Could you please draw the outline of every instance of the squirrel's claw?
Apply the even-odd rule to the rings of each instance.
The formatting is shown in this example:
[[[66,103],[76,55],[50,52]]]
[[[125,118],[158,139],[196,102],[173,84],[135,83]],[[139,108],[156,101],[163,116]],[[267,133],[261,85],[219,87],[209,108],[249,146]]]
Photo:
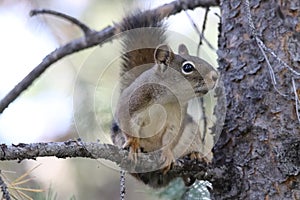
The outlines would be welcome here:
[[[137,154],[140,148],[139,139],[140,138],[132,137],[128,137],[126,141],[123,146],[124,149],[129,148],[129,158],[135,162],[137,161]]]
[[[204,161],[205,163],[209,163],[210,161],[208,158],[201,153],[199,152],[192,152],[189,156],[190,160]]]
[[[189,156],[190,160],[201,160],[202,156],[201,153],[197,152],[192,152]]]
[[[163,151],[161,155],[161,160],[165,161],[164,162],[164,166],[162,170],[163,174],[165,174],[171,169],[173,164],[176,160],[172,152],[170,151],[172,150],[165,150],[167,151]]]

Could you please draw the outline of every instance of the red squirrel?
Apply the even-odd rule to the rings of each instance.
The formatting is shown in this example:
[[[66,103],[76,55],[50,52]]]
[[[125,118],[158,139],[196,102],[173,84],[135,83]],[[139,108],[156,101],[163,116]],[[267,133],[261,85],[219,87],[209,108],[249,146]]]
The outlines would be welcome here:
[[[121,68],[121,87],[120,96],[115,113],[111,136],[114,144],[120,147],[129,149],[129,155],[133,160],[138,159],[139,154],[145,152],[149,153],[159,151],[161,152],[161,159],[164,160],[164,164],[161,177],[152,177],[151,172],[143,173],[131,173],[137,178],[152,187],[161,187],[166,185],[172,178],[164,178],[164,174],[169,170],[176,159],[186,155],[190,155],[191,159],[201,159],[203,156],[199,151],[202,145],[200,131],[198,125],[187,112],[188,101],[196,97],[200,97],[206,94],[209,90],[213,89],[219,76],[217,72],[212,66],[202,59],[198,57],[189,55],[187,47],[183,44],[179,45],[178,50],[178,54],[175,54],[166,41],[166,25],[150,12],[144,12],[138,11],[133,14],[124,18],[123,22],[118,25],[121,31],[125,31],[122,39],[123,53],[122,58],[123,62]]]

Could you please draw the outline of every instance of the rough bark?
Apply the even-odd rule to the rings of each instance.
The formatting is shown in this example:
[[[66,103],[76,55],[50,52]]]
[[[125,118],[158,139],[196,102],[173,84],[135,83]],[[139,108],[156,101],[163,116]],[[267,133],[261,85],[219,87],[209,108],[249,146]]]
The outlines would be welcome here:
[[[225,124],[220,137],[214,148],[214,165],[224,165],[228,167],[228,175],[222,182],[218,180],[213,183],[214,189],[212,194],[214,199],[300,199],[300,125],[297,119],[291,77],[297,78],[287,69],[276,61],[272,56],[268,55],[271,64],[274,69],[278,83],[278,89],[289,96],[285,97],[276,92],[272,83],[266,62],[254,39],[250,37],[247,22],[246,14],[241,1],[237,0],[225,1],[221,2],[222,22],[218,53],[220,69],[226,90],[227,110]],[[252,16],[259,37],[263,40],[267,47],[271,48],[278,56],[296,70],[300,72],[300,0],[281,1],[272,0],[268,1],[256,0],[250,2]],[[299,76],[295,83],[299,86]]]

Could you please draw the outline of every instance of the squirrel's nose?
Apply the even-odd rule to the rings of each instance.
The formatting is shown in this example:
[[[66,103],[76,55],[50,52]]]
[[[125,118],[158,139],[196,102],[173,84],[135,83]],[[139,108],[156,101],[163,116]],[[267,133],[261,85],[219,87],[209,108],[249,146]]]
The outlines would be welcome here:
[[[216,82],[219,77],[218,73],[216,71],[212,71],[208,73],[207,77],[211,80],[215,82],[215,80]]]

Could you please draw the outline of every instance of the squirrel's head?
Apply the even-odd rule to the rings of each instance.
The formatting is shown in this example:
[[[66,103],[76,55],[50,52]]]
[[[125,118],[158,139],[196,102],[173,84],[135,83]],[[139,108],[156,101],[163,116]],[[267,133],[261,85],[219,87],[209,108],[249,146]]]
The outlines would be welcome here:
[[[164,44],[163,45],[159,45],[156,49],[154,53],[154,57],[155,61],[158,66],[158,72],[163,73],[170,67],[180,73],[180,74],[185,80],[189,81],[189,83],[193,88],[194,92],[196,96],[202,96],[208,92],[209,90],[213,89],[216,83],[219,76],[216,70],[212,66],[202,59],[198,57],[189,55],[187,47],[183,44],[179,45],[178,54],[174,54],[170,47]]]

